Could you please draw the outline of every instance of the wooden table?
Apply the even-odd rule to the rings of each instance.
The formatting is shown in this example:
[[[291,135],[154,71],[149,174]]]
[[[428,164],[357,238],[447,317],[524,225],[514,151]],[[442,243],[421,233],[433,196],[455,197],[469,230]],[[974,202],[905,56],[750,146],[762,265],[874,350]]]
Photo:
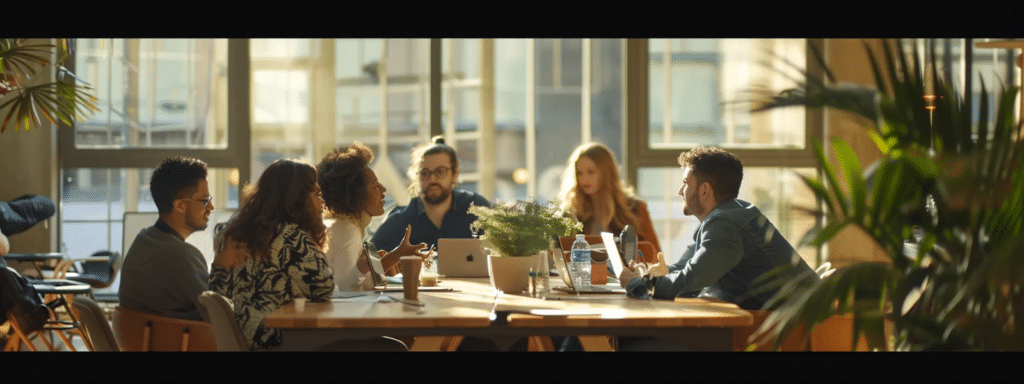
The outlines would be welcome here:
[[[614,350],[614,340],[607,336],[647,336],[688,339],[692,348],[700,350],[732,350],[732,328],[752,324],[752,316],[746,311],[733,307],[658,300],[635,300],[620,294],[591,294],[579,296],[554,292],[550,300],[505,294],[497,294],[486,279],[446,279],[440,285],[453,287],[456,292],[419,292],[421,307],[395,302],[377,302],[368,297],[353,299],[336,299],[322,303],[306,303],[304,311],[298,312],[293,304],[288,304],[264,319],[266,326],[281,329],[285,337],[291,333],[317,332],[327,337],[367,338],[382,335],[398,337],[417,336],[410,350],[454,350],[463,335],[493,339],[501,347],[507,347],[512,341],[528,337],[533,350],[552,350],[548,336],[580,336],[586,350]],[[391,293],[392,297],[401,298],[401,293]]]

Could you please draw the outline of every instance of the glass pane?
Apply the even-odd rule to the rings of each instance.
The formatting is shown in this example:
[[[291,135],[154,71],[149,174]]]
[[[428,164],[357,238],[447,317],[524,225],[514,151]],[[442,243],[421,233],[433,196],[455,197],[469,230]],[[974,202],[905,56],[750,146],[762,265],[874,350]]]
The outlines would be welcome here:
[[[802,258],[813,267],[817,265],[817,251],[812,247],[800,247],[798,243],[807,231],[814,227],[815,217],[796,211],[796,207],[814,207],[816,203],[812,194],[798,178],[797,174],[814,176],[815,169],[808,168],[746,167],[738,198],[753,204],[774,224],[788,241],[796,247]],[[636,192],[647,201],[652,220],[666,259],[670,263],[677,261],[687,246],[693,243],[693,234],[700,222],[695,217],[683,215],[683,202],[678,193],[681,186],[682,169],[678,167],[640,168]]]
[[[625,93],[623,86],[624,67],[623,58],[624,54],[622,40],[616,39],[592,39],[591,44],[591,75],[590,110],[591,140],[606,144],[621,164],[623,151],[622,151],[625,116],[623,109],[624,103],[623,97]]]
[[[411,148],[426,141],[429,130],[427,121],[429,116],[429,39],[339,39],[335,42],[335,67],[333,71],[335,87],[334,147],[346,146],[355,141],[363,142],[374,151],[375,160],[372,166],[386,189],[385,208],[389,209],[396,204],[406,205],[409,200],[407,191],[409,180],[406,174]],[[314,163],[324,154],[317,154]],[[370,225],[374,229],[378,219]]]
[[[805,63],[806,40],[801,39],[651,39],[649,47],[649,141],[652,148],[686,148],[698,145],[713,145],[723,147],[769,148],[802,148],[805,140],[804,109],[790,107],[751,115],[748,103],[738,102],[750,98],[747,93],[758,86],[780,91],[796,85],[790,78],[800,78],[792,74],[786,61],[793,63]]]
[[[253,70],[253,108],[252,115],[254,123],[280,124],[289,123],[304,124],[309,122],[309,82],[308,71],[300,70]]]
[[[76,123],[74,144],[79,148],[121,148],[144,147],[218,148],[225,148],[227,141],[226,120],[217,116],[226,115],[227,105],[226,79],[227,67],[227,39],[78,39],[75,61],[76,73],[86,82],[93,86],[99,110],[83,121]]]
[[[306,39],[252,39],[250,42],[250,51],[253,58],[285,58],[306,57],[310,56],[311,46],[314,40]]]
[[[86,257],[98,250],[122,251],[121,225],[125,212],[158,212],[148,188],[153,169],[125,168],[118,169],[102,168],[69,168],[62,170],[61,217],[62,251],[73,258]],[[214,199],[215,212],[232,210],[238,208],[238,169],[210,168],[207,179]]]

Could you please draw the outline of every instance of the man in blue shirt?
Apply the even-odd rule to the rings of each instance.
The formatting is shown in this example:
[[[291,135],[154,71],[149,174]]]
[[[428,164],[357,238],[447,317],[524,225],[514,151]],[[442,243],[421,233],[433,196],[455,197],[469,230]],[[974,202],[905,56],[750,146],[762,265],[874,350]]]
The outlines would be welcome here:
[[[429,144],[413,151],[408,175],[412,181],[409,190],[412,197],[408,206],[394,208],[377,230],[371,240],[378,249],[387,250],[395,248],[404,237],[407,226],[411,225],[410,244],[424,243],[430,246],[436,246],[439,238],[472,238],[474,234],[469,225],[476,220],[476,216],[466,213],[470,205],[490,206],[489,201],[481,195],[467,191],[454,189],[459,176],[458,160],[453,148],[445,144],[443,138],[437,136]]]
[[[620,276],[620,283],[632,297],[647,297],[648,289],[653,288],[653,298],[672,299],[679,296],[688,297],[705,296],[735,303],[745,309],[760,309],[777,291],[772,290],[751,296],[747,294],[757,287],[753,282],[763,274],[779,266],[791,265],[798,270],[814,272],[771,222],[752,204],[736,199],[743,176],[742,162],[734,155],[718,148],[699,147],[680,155],[679,163],[684,169],[683,185],[679,192],[684,201],[684,214],[696,216],[701,223],[694,234],[694,244],[690,245],[676,263],[668,267],[668,274],[660,277],[651,277],[641,268],[626,268]]]

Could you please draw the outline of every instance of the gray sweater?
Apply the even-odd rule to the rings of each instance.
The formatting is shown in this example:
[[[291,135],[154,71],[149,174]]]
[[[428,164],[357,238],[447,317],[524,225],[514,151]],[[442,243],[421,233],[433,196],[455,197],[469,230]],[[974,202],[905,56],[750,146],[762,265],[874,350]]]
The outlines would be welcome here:
[[[181,236],[159,218],[155,225],[144,229],[138,234],[125,256],[122,268],[119,292],[119,305],[132,310],[167,317],[196,320],[203,320],[198,308],[198,296],[209,288],[209,273],[204,257],[197,248],[185,242]]]

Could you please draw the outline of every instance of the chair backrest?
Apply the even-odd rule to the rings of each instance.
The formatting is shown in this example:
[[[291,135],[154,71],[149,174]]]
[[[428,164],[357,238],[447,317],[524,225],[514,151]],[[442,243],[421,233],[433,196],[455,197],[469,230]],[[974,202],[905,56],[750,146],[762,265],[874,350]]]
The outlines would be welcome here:
[[[745,351],[750,345],[749,338],[758,331],[767,318],[773,312],[764,310],[747,310],[753,315],[753,323],[749,326],[733,328],[733,339],[734,351]],[[809,342],[804,339],[804,325],[800,324],[793,328],[785,337],[779,347],[778,351],[806,351],[810,350]],[[752,351],[772,351],[770,343],[758,346]]]
[[[114,309],[113,320],[113,331],[121,351],[217,351],[213,328],[209,322],[173,318],[143,313],[119,306]]]
[[[200,311],[205,319],[213,325],[213,329],[218,351],[250,351],[249,342],[242,331],[234,312],[233,305],[230,300],[223,296],[212,291],[205,291],[199,296],[200,307]]]
[[[107,258],[107,261],[80,261],[81,274],[68,278],[76,281],[80,281],[89,284],[94,288],[106,288],[112,285],[116,279],[120,266],[121,257],[119,252],[103,250],[93,253],[89,259],[96,259]]]
[[[85,326],[95,351],[106,352],[116,352],[120,350],[110,324],[105,317],[101,308],[93,301],[87,297],[83,296],[78,296],[73,301],[73,308],[77,311],[79,319]]]

